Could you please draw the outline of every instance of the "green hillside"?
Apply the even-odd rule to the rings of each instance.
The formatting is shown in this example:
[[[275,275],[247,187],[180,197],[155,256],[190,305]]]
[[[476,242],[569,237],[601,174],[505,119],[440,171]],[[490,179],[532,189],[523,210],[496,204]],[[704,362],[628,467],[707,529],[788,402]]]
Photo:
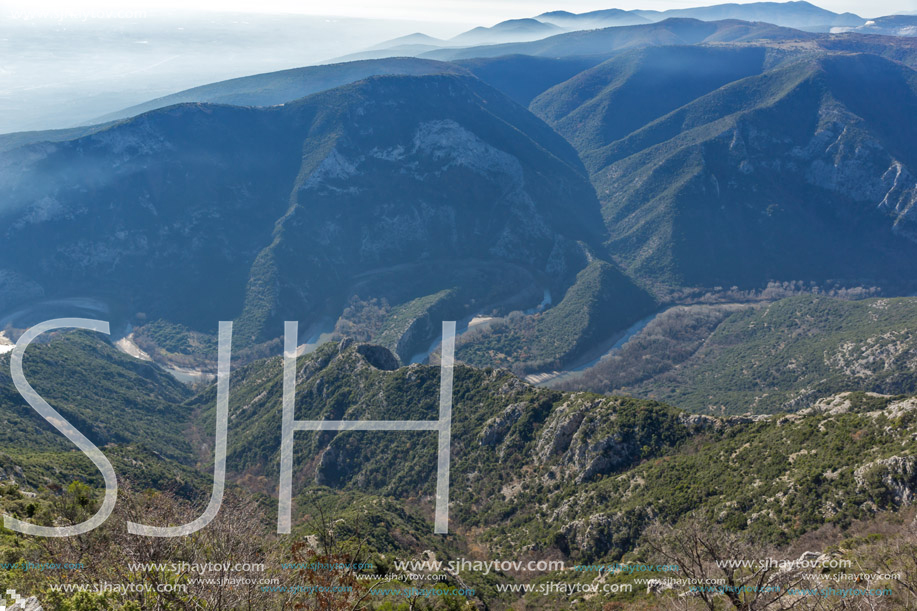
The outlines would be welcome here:
[[[907,298],[850,301],[808,296],[788,299],[744,309],[715,318],[712,325],[699,326],[698,333],[655,343],[637,337],[633,352],[601,364],[572,385],[657,398],[694,412],[724,414],[792,412],[812,405],[820,398],[846,391],[867,391],[893,395],[917,393],[917,376],[914,372],[917,346],[912,330],[917,326],[917,299]],[[671,354],[682,351],[681,358],[642,375],[631,365],[660,352]]]
[[[869,518],[868,499],[879,509],[895,509],[902,495],[882,486],[882,473],[865,485],[862,473],[880,470],[890,456],[910,457],[917,449],[911,437],[914,400],[869,394],[823,395],[818,407],[793,416],[716,418],[691,415],[655,401],[536,389],[503,372],[459,367],[455,373],[452,470],[453,481],[469,483],[452,489],[452,515],[458,528],[484,528],[481,539],[506,555],[518,554],[527,544],[541,550],[555,547],[577,558],[619,557],[635,545],[645,524],[655,517],[674,522],[692,510],[704,510],[731,528],[749,531],[776,543],[785,543],[824,524],[850,525],[851,520]],[[373,365],[376,358],[358,345],[342,346],[332,344],[301,360],[297,396],[297,419],[435,419],[438,408],[438,369],[414,365],[389,372]],[[349,432],[298,435],[296,448],[297,486],[319,485],[396,497],[429,498],[435,476],[435,438],[427,433]],[[233,393],[229,466],[232,471],[270,487],[276,473],[279,436],[280,362],[275,359],[246,369]],[[633,538],[620,541],[577,531],[579,520],[600,514],[615,520],[627,519]],[[206,405],[212,397],[212,391],[200,396]],[[792,504],[779,500],[791,493]],[[830,470],[839,476],[821,477]]]
[[[392,571],[392,559],[420,558],[428,549],[444,560],[466,557],[476,549],[501,557],[528,559],[556,558],[572,564],[644,560],[654,556],[660,528],[689,529],[690,520],[704,520],[707,533],[748,542],[748,549],[786,557],[800,540],[823,552],[848,532],[901,514],[917,488],[913,467],[917,454],[913,433],[917,403],[913,398],[856,392],[824,397],[814,409],[791,415],[722,418],[694,415],[655,401],[533,388],[503,371],[459,366],[455,370],[449,538],[430,535],[436,443],[432,433],[352,432],[298,433],[295,448],[294,538],[282,543],[272,535],[274,510],[268,497],[276,491],[282,383],[279,357],[233,370],[228,466],[233,487],[224,512],[248,516],[247,530],[210,526],[200,537],[218,547],[174,548],[184,558],[213,559],[212,552],[229,543],[268,562],[268,574],[315,584],[318,576],[284,573],[279,564],[297,556],[295,542],[305,535],[331,536],[321,516],[332,519],[341,554],[356,554]],[[383,348],[349,342],[327,345],[298,361],[297,419],[432,419],[438,411],[439,368],[416,365],[392,370]],[[183,498],[195,498],[208,484],[206,457],[198,474],[166,457],[160,466],[133,446],[105,447],[120,474],[135,485],[124,496],[139,507],[158,507],[159,515],[181,515]],[[16,484],[0,486],[0,503],[8,511],[40,521],[87,512],[92,504],[91,487],[52,485],[16,474]],[[500,583],[588,583],[597,577],[568,571],[531,574],[463,574],[447,582],[475,588],[471,602],[507,609],[517,598],[496,589]],[[7,532],[0,534],[0,545],[9,560],[61,558],[73,546],[36,548]],[[184,404],[196,417],[171,424],[187,431],[212,431],[214,388],[208,388]],[[58,477],[70,477],[62,452],[36,447],[33,459],[14,453],[4,459],[4,473],[31,472],[33,460],[56,465]],[[531,596],[531,603],[553,608],[601,609],[608,599],[597,601],[556,593],[549,597]],[[50,596],[51,573],[7,573],[4,583]],[[609,598],[628,609],[650,608],[664,602],[642,587]],[[93,550],[121,537],[114,517],[111,526],[80,539],[82,549]],[[105,344],[77,335],[50,345],[60,358],[75,344],[85,350],[105,350]],[[118,566],[113,559],[89,570],[84,578],[112,578],[105,567]],[[137,492],[137,483],[166,492],[152,498]],[[277,597],[260,592],[262,608],[275,608]],[[135,549],[136,539],[123,539],[123,554]],[[162,439],[151,429],[145,442],[154,445]],[[634,575],[619,575],[614,582],[633,583]],[[37,385],[47,378],[38,369],[32,374]],[[855,545],[878,546],[880,536]],[[186,576],[158,575],[187,584]],[[208,595],[195,590],[186,601]],[[115,362],[112,376],[127,367]],[[388,609],[380,598],[373,608]]]
[[[191,410],[183,404],[193,395],[190,389],[153,365],[130,358],[86,332],[73,332],[58,337],[48,344],[35,344],[27,350],[23,366],[26,379],[43,398],[97,445],[145,443],[168,458],[185,461],[191,458],[192,450],[183,434],[183,428],[190,422]],[[29,406],[14,387],[10,374],[9,363],[11,356],[0,356],[0,405],[2,409],[3,426],[0,430],[0,446],[6,452],[70,450],[72,445]]]

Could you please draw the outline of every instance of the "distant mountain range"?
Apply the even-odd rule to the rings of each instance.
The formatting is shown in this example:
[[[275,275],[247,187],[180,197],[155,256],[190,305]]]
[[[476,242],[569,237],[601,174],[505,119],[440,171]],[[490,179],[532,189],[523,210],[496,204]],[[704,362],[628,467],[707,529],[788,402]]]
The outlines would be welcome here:
[[[727,4],[660,11],[648,10],[636,10],[626,11],[618,9],[601,10],[577,14],[561,11],[550,12],[539,15],[536,19],[572,29],[590,29],[655,22],[675,17],[682,18],[692,18],[709,21],[732,19],[765,22],[789,27],[806,29],[810,27],[830,25],[861,25],[866,21],[853,13],[838,14],[821,8],[804,1],[793,1],[789,2],[757,2],[742,4]]]
[[[646,24],[654,20],[640,15],[638,11],[627,11],[620,9],[607,9],[577,14],[566,11],[557,11],[547,12],[537,16],[536,19],[543,22],[550,23],[569,29],[596,29],[621,26]]]
[[[563,32],[562,28],[550,23],[545,23],[536,19],[515,19],[502,22],[490,28],[482,27],[476,28],[450,39],[450,44],[465,45],[473,45],[527,41],[542,38]]]
[[[377,45],[366,51],[342,57],[339,61],[392,57],[401,55],[422,56],[439,59],[454,59],[460,57],[481,57],[493,51],[448,52],[436,49],[466,46],[495,45],[542,40],[562,33],[658,23],[670,19],[695,19],[705,21],[735,20],[764,23],[814,32],[862,31],[868,33],[903,36],[914,36],[908,17],[885,17],[869,21],[852,13],[834,13],[804,1],[785,2],[758,2],[743,4],[726,4],[661,11],[609,9],[593,11],[579,14],[561,10],[543,13],[533,18],[508,20],[489,28],[479,27],[446,41],[438,40],[422,34],[415,34]],[[498,54],[529,52],[523,50],[507,50]]]
[[[792,1],[788,2],[757,2],[742,4],[723,4],[705,7],[698,7],[660,11],[649,11],[641,10],[633,12],[652,21],[658,21],[673,17],[694,18],[709,21],[729,19],[762,22],[801,29],[830,25],[862,25],[865,20],[857,15],[850,13],[839,14],[823,9],[804,1]]]
[[[445,61],[474,58],[502,56],[516,54],[543,57],[567,57],[597,55],[607,58],[622,50],[644,46],[679,45],[691,45],[705,43],[735,43],[768,40],[801,40],[814,39],[817,35],[765,23],[753,23],[735,20],[709,22],[688,18],[670,18],[660,22],[643,25],[617,27],[567,33],[532,42],[488,45],[463,49],[441,49],[422,53],[423,57]]]

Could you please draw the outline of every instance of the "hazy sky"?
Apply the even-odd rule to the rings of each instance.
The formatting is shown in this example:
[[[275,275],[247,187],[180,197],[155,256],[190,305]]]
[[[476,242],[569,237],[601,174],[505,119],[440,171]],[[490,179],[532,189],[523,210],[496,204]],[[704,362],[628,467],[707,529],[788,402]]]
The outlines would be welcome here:
[[[724,3],[729,0],[336,0],[332,2],[311,0],[144,0],[133,2],[106,0],[33,0],[27,3],[20,0],[0,0],[0,6],[14,10],[74,13],[85,12],[91,16],[94,11],[115,11],[157,9],[193,9],[256,12],[291,12],[309,14],[425,21],[455,21],[463,23],[491,24],[507,18],[533,16],[544,11],[561,9],[576,12],[609,8],[633,9],[638,8],[659,10]],[[838,12],[851,11],[866,17],[917,11],[917,0],[816,0],[813,4]],[[731,0],[742,3],[747,0]]]
[[[68,127],[97,122],[111,113],[158,97],[200,85],[236,77],[327,62],[418,30],[439,38],[449,38],[478,25],[491,25],[509,18],[531,17],[550,10],[586,11],[611,8],[659,10],[716,4],[726,0],[232,0],[0,0],[0,133]],[[868,4],[860,0],[815,0],[818,5],[838,12],[851,11],[868,18],[901,12],[917,12],[917,0],[875,0]]]

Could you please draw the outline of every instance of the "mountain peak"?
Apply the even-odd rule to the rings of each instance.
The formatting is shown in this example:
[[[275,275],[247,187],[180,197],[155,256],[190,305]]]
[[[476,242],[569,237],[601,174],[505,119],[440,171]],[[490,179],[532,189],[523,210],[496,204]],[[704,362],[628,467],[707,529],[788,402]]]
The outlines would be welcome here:
[[[535,40],[565,31],[560,27],[551,23],[546,23],[533,18],[522,18],[503,21],[491,27],[478,27],[461,34],[450,39],[450,43],[469,45],[507,43]]]

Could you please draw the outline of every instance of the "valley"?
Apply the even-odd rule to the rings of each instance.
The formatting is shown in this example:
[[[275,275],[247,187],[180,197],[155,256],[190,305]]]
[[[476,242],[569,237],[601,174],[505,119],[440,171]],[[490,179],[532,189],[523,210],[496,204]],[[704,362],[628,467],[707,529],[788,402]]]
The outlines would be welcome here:
[[[863,16],[801,2],[579,11],[541,8],[498,21],[412,34],[380,25],[362,47],[342,39],[324,47],[335,61],[255,68],[303,19],[293,17],[234,71],[214,71],[210,82],[183,80],[158,90],[154,71],[143,97],[130,90],[96,105],[74,98],[79,123],[47,120],[52,130],[0,134],[0,507],[11,518],[47,527],[81,524],[101,506],[103,473],[25,400],[14,380],[13,345],[29,327],[49,319],[79,317],[110,321],[112,335],[63,330],[44,335],[23,356],[23,372],[35,392],[109,459],[118,477],[118,503],[104,525],[75,537],[41,538],[0,526],[0,591],[27,593],[49,611],[286,609],[392,611],[650,610],[765,611],[917,608],[917,122],[917,40],[914,15]],[[192,537],[156,538],[128,534],[124,522],[172,526],[191,523],[215,507],[220,511]],[[234,324],[228,374],[218,376],[218,322]],[[443,496],[440,465],[448,471],[448,534],[434,533]],[[299,321],[295,360],[282,357],[285,321]],[[292,533],[277,534],[286,503],[280,482],[292,485]],[[82,566],[79,572],[14,570],[41,562]],[[117,592],[60,589],[78,583],[135,585]],[[276,17],[208,25],[245,32]],[[122,38],[98,40],[116,49],[143,27],[123,23]],[[324,421],[370,421],[379,430],[350,430]],[[456,321],[456,336],[442,345],[443,321]],[[166,39],[195,41],[203,33],[174,31]],[[223,562],[261,567],[251,572],[223,569]],[[465,558],[493,570],[458,569]],[[328,32],[357,21],[328,19]]]
[[[597,346],[593,353],[585,356],[578,362],[571,363],[569,367],[563,370],[530,374],[525,377],[526,382],[538,385],[556,384],[565,380],[577,373],[585,371],[597,365],[601,360],[614,354],[658,317],[668,310],[664,310],[639,321],[617,336],[613,337]]]

